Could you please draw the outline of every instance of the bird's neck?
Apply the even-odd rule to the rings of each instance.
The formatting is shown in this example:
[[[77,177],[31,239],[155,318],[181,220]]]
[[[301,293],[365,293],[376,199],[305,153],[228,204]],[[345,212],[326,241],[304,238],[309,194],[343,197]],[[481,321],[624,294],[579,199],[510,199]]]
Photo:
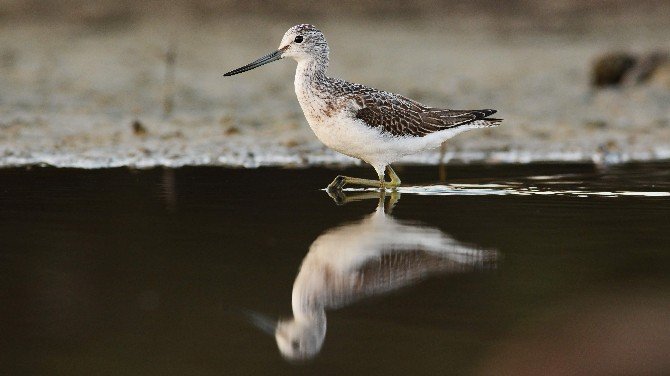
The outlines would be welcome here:
[[[324,285],[322,273],[329,273],[329,271],[318,268],[314,268],[306,257],[306,264],[304,260],[294,284],[292,291],[291,302],[292,310],[296,321],[312,321],[321,323],[325,323],[326,318],[325,309],[325,303],[323,299],[324,293],[328,287]]]
[[[312,307],[307,310],[302,307],[302,309],[296,311],[294,308],[294,318],[295,322],[300,324],[303,328],[309,328],[318,338],[324,338],[327,328],[327,322],[326,313],[324,307],[320,306],[321,307]]]
[[[327,57],[319,57],[317,58],[311,58],[298,61],[295,78],[295,84],[296,92],[300,91],[312,91],[315,83],[317,83],[326,79],[326,71],[328,67],[328,61]]]

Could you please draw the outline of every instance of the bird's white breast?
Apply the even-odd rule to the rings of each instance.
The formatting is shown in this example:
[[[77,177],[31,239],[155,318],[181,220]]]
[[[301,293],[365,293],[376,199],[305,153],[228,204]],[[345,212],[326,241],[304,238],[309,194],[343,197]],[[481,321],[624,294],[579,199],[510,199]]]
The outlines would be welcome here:
[[[370,153],[370,145],[379,143],[379,132],[367,127],[358,119],[353,116],[351,100],[334,98],[325,99],[315,91],[308,77],[300,73],[300,69],[297,70],[295,82],[295,92],[306,119],[310,127],[320,141],[330,148],[349,156],[364,159],[366,155]]]

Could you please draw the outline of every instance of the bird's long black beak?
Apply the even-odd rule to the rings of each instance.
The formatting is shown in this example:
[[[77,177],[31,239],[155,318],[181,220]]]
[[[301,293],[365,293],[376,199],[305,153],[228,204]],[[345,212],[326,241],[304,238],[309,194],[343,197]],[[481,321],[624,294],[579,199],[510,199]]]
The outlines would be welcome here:
[[[255,326],[259,329],[267,334],[274,336],[277,326],[277,322],[264,315],[254,311],[248,310],[242,310],[248,320]]]
[[[242,67],[233,70],[224,74],[224,76],[230,76],[238,74],[243,72],[248,71],[268,63],[278,60],[282,58],[282,53],[285,52],[281,49],[264,56]]]

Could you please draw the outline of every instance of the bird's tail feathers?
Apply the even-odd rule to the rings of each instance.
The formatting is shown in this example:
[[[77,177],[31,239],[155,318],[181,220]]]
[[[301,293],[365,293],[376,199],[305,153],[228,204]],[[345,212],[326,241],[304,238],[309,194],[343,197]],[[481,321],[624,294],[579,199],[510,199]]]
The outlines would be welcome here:
[[[486,118],[477,120],[474,121],[466,124],[472,128],[480,128],[495,127],[500,125],[503,119],[495,118]]]

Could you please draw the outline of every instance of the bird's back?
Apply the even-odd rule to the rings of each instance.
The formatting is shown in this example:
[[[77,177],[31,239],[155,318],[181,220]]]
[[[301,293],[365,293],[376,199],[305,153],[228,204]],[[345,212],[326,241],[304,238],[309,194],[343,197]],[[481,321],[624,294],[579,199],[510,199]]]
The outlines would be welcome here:
[[[323,96],[324,100],[330,100],[342,106],[352,109],[352,115],[356,118],[362,120],[368,127],[375,128],[386,134],[401,137],[421,137],[444,130],[465,126],[473,128],[495,126],[500,123],[501,119],[487,118],[497,111],[491,109],[475,110],[457,110],[434,108],[426,106],[416,101],[398,94],[388,92],[334,78],[324,77],[324,79],[315,81],[315,87]]]

